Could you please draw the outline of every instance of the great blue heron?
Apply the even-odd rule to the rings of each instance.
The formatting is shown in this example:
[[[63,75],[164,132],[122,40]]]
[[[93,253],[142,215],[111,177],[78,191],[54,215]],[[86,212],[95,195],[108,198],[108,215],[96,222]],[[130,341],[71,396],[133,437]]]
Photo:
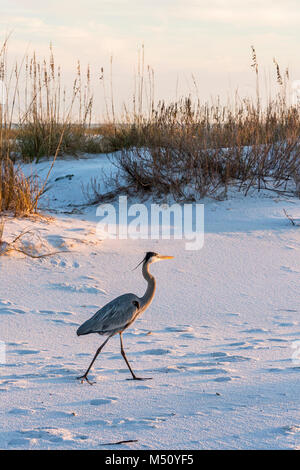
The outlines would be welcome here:
[[[143,260],[139,263],[137,267],[143,263],[142,272],[144,278],[148,284],[146,291],[143,297],[139,297],[131,293],[124,294],[111,301],[99,310],[88,320],[81,325],[77,331],[77,336],[93,333],[97,333],[101,335],[107,335],[108,337],[98,349],[93,359],[84,375],[77,377],[83,382],[85,379],[89,384],[93,384],[88,380],[87,376],[98,355],[111,337],[118,333],[120,337],[121,353],[131,373],[133,380],[148,380],[137,377],[131,368],[126,356],[123,345],[122,336],[123,331],[131,325],[136,319],[151,303],[153,299],[156,287],[156,282],[154,277],[149,271],[150,264],[159,261],[173,258],[173,256],[163,256],[153,252],[147,252]]]

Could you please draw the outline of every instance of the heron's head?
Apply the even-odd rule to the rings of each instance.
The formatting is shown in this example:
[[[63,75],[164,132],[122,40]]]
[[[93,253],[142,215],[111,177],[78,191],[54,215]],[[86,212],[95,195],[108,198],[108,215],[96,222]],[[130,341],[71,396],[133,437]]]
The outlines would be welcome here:
[[[169,259],[173,259],[173,256],[167,256],[161,255],[157,253],[153,252],[147,252],[143,261],[145,263],[149,263],[149,264],[160,261]]]
[[[173,256],[169,256],[161,255],[157,253],[153,252],[147,252],[145,256],[141,262],[139,263],[135,269],[141,264],[143,263],[143,265],[147,264],[151,264],[156,262],[169,259],[173,259],[174,258]]]

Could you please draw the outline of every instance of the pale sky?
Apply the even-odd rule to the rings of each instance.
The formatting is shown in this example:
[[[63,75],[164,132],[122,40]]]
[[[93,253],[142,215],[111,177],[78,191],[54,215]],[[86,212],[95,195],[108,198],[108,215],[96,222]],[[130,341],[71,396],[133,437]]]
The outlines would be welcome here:
[[[65,77],[73,77],[77,59],[85,66],[88,62],[94,72],[104,66],[107,70],[110,54],[114,56],[114,83],[116,100],[126,100],[133,90],[133,77],[137,62],[137,49],[143,43],[145,47],[145,62],[154,68],[156,77],[155,88],[157,98],[171,99],[175,97],[177,78],[179,95],[193,90],[192,73],[197,81],[200,97],[233,95],[237,86],[241,95],[251,93],[255,88],[255,75],[251,68],[251,45],[255,46],[262,73],[271,74],[275,82],[275,71],[272,62],[274,55],[284,71],[289,66],[291,79],[300,79],[300,0],[294,0],[113,0],[50,0],[46,2],[34,0],[0,0],[0,39],[2,40],[8,32],[12,32],[9,49],[12,57],[20,57],[27,50],[36,50],[39,56],[48,55],[48,45],[52,42],[57,62],[63,66]]]

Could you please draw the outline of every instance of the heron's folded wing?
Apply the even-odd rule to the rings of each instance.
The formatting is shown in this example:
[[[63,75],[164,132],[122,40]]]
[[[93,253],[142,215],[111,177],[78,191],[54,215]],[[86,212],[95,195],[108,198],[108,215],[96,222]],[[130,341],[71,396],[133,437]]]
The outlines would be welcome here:
[[[125,294],[111,301],[94,314],[94,316],[81,325],[77,330],[77,334],[80,335],[99,332],[103,333],[107,333],[114,330],[123,329],[126,325],[132,321],[138,311],[137,305],[133,303],[137,301],[138,298],[133,294]]]

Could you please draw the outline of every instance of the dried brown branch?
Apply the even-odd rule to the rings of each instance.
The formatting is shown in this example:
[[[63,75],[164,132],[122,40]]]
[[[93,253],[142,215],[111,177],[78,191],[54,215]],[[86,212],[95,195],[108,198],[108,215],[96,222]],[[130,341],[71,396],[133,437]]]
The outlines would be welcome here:
[[[300,224],[297,224],[293,218],[293,217],[289,215],[285,209],[283,209],[284,213],[287,218],[291,223],[293,226],[300,227]]]
[[[104,443],[99,445],[111,446],[114,445],[118,445],[128,443],[138,442],[138,440],[123,440],[121,441],[109,443]]]
[[[29,233],[33,233],[33,230],[24,230],[10,242],[3,241],[4,222],[2,220],[0,223],[0,256],[8,253],[12,251],[18,252],[35,259],[42,258],[68,252],[68,250],[62,250],[51,252],[40,254],[35,254],[16,246],[15,245],[22,237]]]

